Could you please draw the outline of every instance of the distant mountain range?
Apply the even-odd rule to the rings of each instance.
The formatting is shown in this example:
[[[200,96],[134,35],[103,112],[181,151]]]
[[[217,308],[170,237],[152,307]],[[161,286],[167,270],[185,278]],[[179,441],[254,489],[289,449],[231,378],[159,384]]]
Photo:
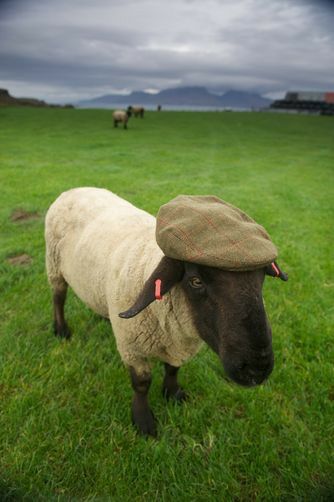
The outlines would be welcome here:
[[[206,107],[228,109],[257,109],[269,107],[272,101],[255,93],[231,90],[222,95],[213,94],[204,87],[181,87],[163,90],[155,94],[139,91],[135,91],[127,95],[111,94],[102,96],[87,100],[79,101],[74,105],[83,108],[107,108],[122,107],[130,105],[140,105],[150,107],[155,107],[159,104],[163,107]],[[48,107],[73,107],[73,105],[59,105],[49,104],[41,100],[30,98],[17,98],[10,95],[7,89],[0,89],[0,106],[25,106]]]
[[[162,106],[179,106],[188,107],[197,106],[223,108],[238,108],[243,109],[262,108],[269,107],[273,100],[265,98],[258,94],[240,91],[231,90],[222,95],[213,94],[204,87],[191,86],[193,87],[181,87],[163,90],[155,94],[139,91],[135,91],[128,95],[123,95],[111,94],[98,97],[92,99],[79,101],[74,105],[82,107],[111,108],[120,105],[137,105],[156,106],[159,104]]]

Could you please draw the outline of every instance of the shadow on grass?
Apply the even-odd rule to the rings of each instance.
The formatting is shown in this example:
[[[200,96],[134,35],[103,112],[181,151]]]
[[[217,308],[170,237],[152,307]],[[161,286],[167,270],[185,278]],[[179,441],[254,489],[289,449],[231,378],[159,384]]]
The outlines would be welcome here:
[[[38,501],[40,497],[26,494],[21,488],[16,487],[12,484],[5,482],[7,481],[0,480],[0,500],[3,502],[18,502],[23,501],[27,502]]]
[[[324,477],[320,480],[319,478],[318,486],[314,487],[310,492],[304,499],[310,502],[330,502],[334,501],[334,479],[332,474],[328,476]]]

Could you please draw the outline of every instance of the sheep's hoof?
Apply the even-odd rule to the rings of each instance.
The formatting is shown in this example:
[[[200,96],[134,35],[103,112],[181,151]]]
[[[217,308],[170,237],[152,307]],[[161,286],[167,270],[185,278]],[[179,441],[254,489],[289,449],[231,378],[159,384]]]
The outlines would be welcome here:
[[[53,329],[55,336],[57,336],[61,338],[70,339],[71,337],[71,332],[66,322],[63,325],[59,326],[56,321],[55,321],[53,325]]]
[[[136,426],[140,433],[144,436],[149,436],[156,437],[157,435],[156,426],[154,416],[150,409],[148,409],[144,412],[139,413],[132,409],[132,422],[134,426]]]
[[[180,387],[177,388],[172,390],[167,388],[163,388],[163,395],[167,400],[168,401],[171,399],[175,400],[176,402],[181,404],[182,403],[187,400],[187,395],[185,391]]]

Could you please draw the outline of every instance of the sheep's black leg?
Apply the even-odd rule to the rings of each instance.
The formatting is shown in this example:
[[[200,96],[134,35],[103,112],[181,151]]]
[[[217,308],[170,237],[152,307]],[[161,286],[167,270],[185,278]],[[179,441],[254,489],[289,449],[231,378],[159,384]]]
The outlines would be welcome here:
[[[54,313],[54,331],[55,335],[64,338],[68,339],[71,337],[71,333],[65,320],[64,313],[64,307],[66,299],[67,289],[67,284],[65,283],[63,287],[54,291],[53,299]]]
[[[179,368],[171,365],[165,362],[165,375],[163,383],[163,394],[167,399],[172,398],[176,399],[179,403],[186,399],[186,394],[179,385],[177,379],[177,375]]]
[[[132,403],[132,423],[137,426],[140,432],[145,435],[156,436],[156,428],[154,416],[149,406],[148,399],[148,394],[151,382],[151,374],[149,373],[138,375],[133,367],[130,368],[131,381],[134,392]]]
[[[118,125],[118,123],[115,119],[114,123],[114,127],[117,127]]]

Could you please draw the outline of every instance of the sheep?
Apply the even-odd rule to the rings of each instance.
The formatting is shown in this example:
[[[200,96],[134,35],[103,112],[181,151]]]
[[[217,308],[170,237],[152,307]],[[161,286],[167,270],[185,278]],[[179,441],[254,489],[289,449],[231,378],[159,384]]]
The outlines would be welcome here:
[[[144,116],[145,108],[140,106],[134,106],[130,105],[128,108],[128,110],[129,110],[133,113],[136,118],[139,116],[142,118],[144,118]]]
[[[113,113],[114,128],[115,127],[117,127],[119,122],[123,123],[124,125],[124,129],[127,129],[127,126],[128,120],[131,116],[131,111],[129,110],[126,111],[122,110],[115,110]]]
[[[237,383],[246,386],[258,385],[268,377],[273,368],[273,355],[270,326],[263,306],[262,289],[265,274],[287,279],[276,262],[253,270],[229,271],[201,264],[199,259],[184,261],[166,255],[156,242],[156,218],[107,190],[82,186],[62,193],[49,208],[45,219],[46,262],[47,276],[53,292],[54,332],[59,337],[70,338],[71,332],[65,319],[64,308],[68,285],[72,288],[81,300],[96,313],[110,320],[121,359],[128,368],[134,393],[131,406],[132,422],[143,435],[157,436],[156,423],[148,401],[152,361],[158,360],[164,363],[165,373],[162,389],[164,397],[181,402],[187,397],[177,378],[180,366],[197,354],[204,342],[218,355],[228,376]]]

